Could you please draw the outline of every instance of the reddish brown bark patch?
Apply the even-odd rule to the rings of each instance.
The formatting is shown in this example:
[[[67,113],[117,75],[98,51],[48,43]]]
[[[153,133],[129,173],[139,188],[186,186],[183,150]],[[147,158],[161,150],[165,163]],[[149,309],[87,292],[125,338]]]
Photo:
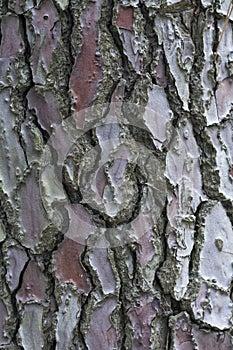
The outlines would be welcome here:
[[[18,56],[20,52],[22,52],[24,46],[23,45],[22,37],[21,37],[19,29],[19,20],[17,16],[13,15],[5,15],[7,16],[2,16],[2,20],[1,27],[2,37],[0,55],[2,58],[16,57]]]
[[[94,311],[91,317],[90,326],[86,338],[86,342],[89,349],[109,349],[107,350],[115,349],[116,337],[116,331],[113,326],[111,322],[110,317],[113,311],[117,307],[117,302],[115,298],[112,297],[108,299]]]
[[[97,1],[86,8],[82,17],[83,28],[82,35],[82,50],[76,59],[71,75],[70,82],[70,88],[72,92],[74,101],[74,110],[77,112],[90,106],[96,94],[97,86],[103,76],[102,67],[102,61],[101,57],[97,56],[96,53],[98,49],[98,29],[97,25],[101,3],[103,1]],[[77,118],[78,126],[82,127],[83,119],[84,116],[80,113]]]
[[[21,287],[17,294],[17,301],[23,303],[30,301],[34,301],[41,302],[46,301],[47,298],[45,290],[47,285],[45,276],[43,274],[36,263],[34,261],[30,261],[24,273],[23,278],[22,286]]]
[[[132,7],[128,7],[120,6],[119,9],[117,18],[115,24],[119,32],[121,41],[123,46],[124,52],[128,58],[133,67],[138,73],[141,72],[142,64],[142,57],[139,51],[139,47],[136,43],[136,38],[135,33],[133,27],[133,9]]]
[[[134,29],[133,28],[133,9],[132,7],[128,7],[120,6],[119,9],[116,21],[116,24],[118,27],[130,30]]]
[[[79,290],[83,292],[88,293],[90,289],[90,286],[87,280],[87,275],[80,261],[80,256],[84,249],[84,246],[71,239],[65,238],[59,246],[58,250],[54,253],[54,262],[56,277],[63,283],[73,283]]]
[[[141,350],[150,348],[151,324],[152,321],[156,315],[162,315],[163,311],[158,300],[157,299],[147,295],[141,297],[139,306],[137,306],[130,310],[128,314],[132,324],[134,332],[133,346],[132,350]]]

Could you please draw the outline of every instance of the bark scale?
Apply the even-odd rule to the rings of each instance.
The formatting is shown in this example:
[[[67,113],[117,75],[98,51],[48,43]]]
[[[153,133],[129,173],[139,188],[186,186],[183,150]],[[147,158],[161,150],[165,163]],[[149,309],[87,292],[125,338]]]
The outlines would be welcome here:
[[[114,0],[78,1],[59,0],[31,1],[10,0],[1,2],[0,91],[1,106],[0,117],[0,245],[1,252],[0,327],[0,349],[91,349],[158,349],[177,350],[232,349],[232,274],[233,252],[232,212],[233,188],[232,104],[233,42],[231,24],[227,28],[215,62],[214,55],[227,10],[228,2],[192,1]],[[83,131],[75,140],[72,125]],[[45,162],[46,146],[50,151],[50,163]]]

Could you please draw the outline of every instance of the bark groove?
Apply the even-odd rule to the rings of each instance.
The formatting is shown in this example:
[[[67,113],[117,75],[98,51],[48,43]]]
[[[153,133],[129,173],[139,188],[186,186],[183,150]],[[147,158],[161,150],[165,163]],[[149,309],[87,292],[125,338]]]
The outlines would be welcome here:
[[[0,349],[51,350],[78,349],[89,350],[132,349],[185,350],[232,350],[233,232],[233,133],[232,110],[233,39],[231,17],[215,60],[214,55],[226,16],[228,3],[207,0],[193,1],[116,0],[9,0],[0,2],[0,102],[0,280]]]

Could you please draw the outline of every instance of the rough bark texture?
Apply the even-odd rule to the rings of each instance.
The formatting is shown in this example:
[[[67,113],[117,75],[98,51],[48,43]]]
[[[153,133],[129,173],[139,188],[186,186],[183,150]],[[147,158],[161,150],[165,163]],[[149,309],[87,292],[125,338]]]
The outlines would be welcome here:
[[[111,0],[82,1],[78,0],[1,0],[0,95],[0,261],[0,348],[33,350],[68,349],[109,350],[113,349],[222,350],[233,349],[232,341],[233,187],[233,130],[232,111],[233,89],[233,37],[231,23],[227,26],[216,62],[213,57],[227,11],[228,2],[197,1]],[[77,139],[68,139],[75,128],[86,131]],[[50,150],[48,164],[44,158],[46,147]],[[130,123],[120,118],[123,112],[128,114]],[[71,119],[76,123],[73,129],[65,122]],[[96,109],[87,113],[83,111],[94,104]]]

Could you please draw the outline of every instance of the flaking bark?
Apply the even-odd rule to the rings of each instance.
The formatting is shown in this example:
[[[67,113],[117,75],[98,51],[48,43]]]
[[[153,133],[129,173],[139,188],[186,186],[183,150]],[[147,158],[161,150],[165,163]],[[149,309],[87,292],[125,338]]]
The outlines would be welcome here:
[[[195,350],[233,350],[232,336],[233,188],[232,55],[233,37],[230,23],[220,45],[218,59],[214,61],[214,55],[227,10],[227,0],[220,4],[206,0],[201,1],[105,0],[86,1],[65,0],[1,1],[0,92],[0,265],[0,349],[51,350],[78,349],[101,350],[122,349]],[[52,156],[58,163],[57,171],[61,170],[60,183],[51,171],[53,163],[44,168],[46,144],[52,147]],[[68,150],[70,140],[64,138],[73,133],[66,121],[74,119],[78,128],[86,130]],[[95,174],[93,170],[101,155],[106,161]],[[119,122],[122,111],[128,115],[128,123]],[[59,149],[68,148],[63,160]],[[81,111],[95,105],[88,115]],[[122,138],[126,157],[122,158]],[[72,205],[64,206],[64,197]],[[77,232],[82,238],[74,239]],[[65,194],[61,194],[61,183]]]

